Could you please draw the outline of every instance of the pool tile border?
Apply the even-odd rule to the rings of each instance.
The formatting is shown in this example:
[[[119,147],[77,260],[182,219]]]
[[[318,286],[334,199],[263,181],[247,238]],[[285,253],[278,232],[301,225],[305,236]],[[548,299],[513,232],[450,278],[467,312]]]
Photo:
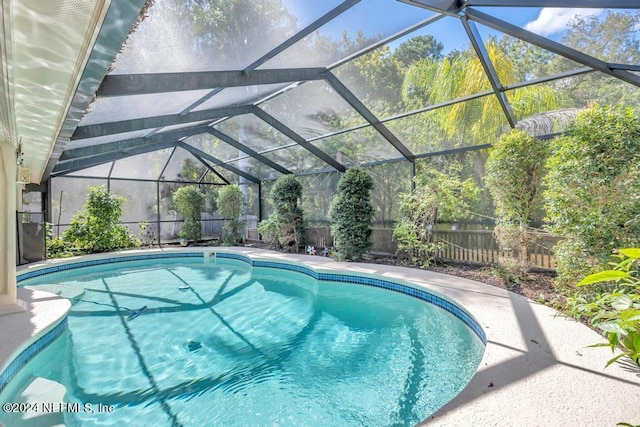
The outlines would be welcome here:
[[[17,272],[17,282],[44,275],[83,267],[101,265],[119,262],[133,261],[153,259],[184,257],[203,258],[203,252],[186,252],[182,253],[164,253],[144,254],[117,256],[72,262],[57,265],[49,266],[35,270],[22,272]]]
[[[68,324],[66,314],[56,325],[41,336],[37,338],[15,357],[0,374],[0,393],[4,390],[8,383],[13,379],[20,369],[26,365],[31,360],[42,350],[67,330]]]

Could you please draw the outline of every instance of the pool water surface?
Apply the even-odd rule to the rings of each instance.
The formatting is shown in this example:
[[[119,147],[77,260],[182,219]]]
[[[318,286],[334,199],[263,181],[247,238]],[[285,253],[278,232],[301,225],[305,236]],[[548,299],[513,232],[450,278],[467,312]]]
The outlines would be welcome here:
[[[205,425],[413,425],[423,420],[459,393],[475,373],[484,352],[484,344],[466,324],[447,311],[412,296],[370,286],[317,280],[303,273],[265,267],[253,267],[241,261],[222,258],[210,263],[200,258],[174,258],[168,259],[122,262],[59,272],[21,281],[20,285],[53,290],[75,301],[68,316],[68,331],[47,347],[20,371],[0,395],[2,402],[25,402],[24,392],[36,378],[44,378],[66,388],[65,402],[90,404],[92,411],[62,413],[66,426],[112,425],[194,426]],[[19,414],[2,414],[0,420],[9,426],[20,425]],[[98,405],[114,408],[111,412],[97,412]]]

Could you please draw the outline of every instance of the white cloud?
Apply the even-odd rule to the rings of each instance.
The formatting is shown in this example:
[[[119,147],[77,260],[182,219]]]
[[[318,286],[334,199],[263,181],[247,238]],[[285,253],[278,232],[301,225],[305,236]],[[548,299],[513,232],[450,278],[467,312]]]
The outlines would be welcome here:
[[[590,15],[600,15],[604,9],[561,8],[543,8],[540,13],[537,19],[526,24],[524,28],[529,31],[536,33],[543,36],[547,36],[561,32],[567,29],[567,23],[577,15],[587,16]]]

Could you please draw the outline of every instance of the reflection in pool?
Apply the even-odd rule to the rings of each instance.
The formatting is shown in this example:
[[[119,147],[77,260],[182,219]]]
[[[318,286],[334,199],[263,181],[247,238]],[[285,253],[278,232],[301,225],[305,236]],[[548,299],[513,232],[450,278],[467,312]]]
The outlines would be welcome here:
[[[75,301],[68,317],[68,331],[25,366],[0,396],[3,402],[28,400],[29,386],[36,379],[45,379],[67,403],[89,404],[94,411],[61,414],[67,425],[326,425],[410,425],[418,423],[455,396],[474,375],[485,348],[477,334],[456,316],[423,300],[380,288],[328,280],[317,280],[303,272],[249,265],[246,261],[218,257],[213,263],[199,258],[178,258],[120,262],[59,272],[21,281],[22,286],[41,286]],[[10,414],[2,414],[5,425],[18,425]],[[98,405],[113,407],[113,412],[97,412]]]

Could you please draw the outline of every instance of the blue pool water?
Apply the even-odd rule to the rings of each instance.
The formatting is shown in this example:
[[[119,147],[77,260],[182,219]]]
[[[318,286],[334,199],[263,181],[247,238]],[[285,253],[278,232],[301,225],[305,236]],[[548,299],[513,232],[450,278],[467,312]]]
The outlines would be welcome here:
[[[281,425],[356,426],[413,425],[423,420],[452,398],[470,381],[481,359],[485,347],[476,334],[458,318],[440,308],[413,297],[375,287],[317,280],[299,272],[251,266],[241,261],[220,259],[212,263],[196,257],[116,263],[55,273],[22,281],[21,285],[56,290],[74,299],[68,318],[68,331],[37,355],[0,394],[1,402],[25,402],[30,383],[41,377],[66,387],[65,402],[91,405],[91,412],[62,412],[66,426],[124,426]],[[26,425],[24,415],[1,413],[0,420],[9,426]],[[110,412],[97,412],[98,405],[114,409]],[[132,312],[147,307],[132,319]]]

